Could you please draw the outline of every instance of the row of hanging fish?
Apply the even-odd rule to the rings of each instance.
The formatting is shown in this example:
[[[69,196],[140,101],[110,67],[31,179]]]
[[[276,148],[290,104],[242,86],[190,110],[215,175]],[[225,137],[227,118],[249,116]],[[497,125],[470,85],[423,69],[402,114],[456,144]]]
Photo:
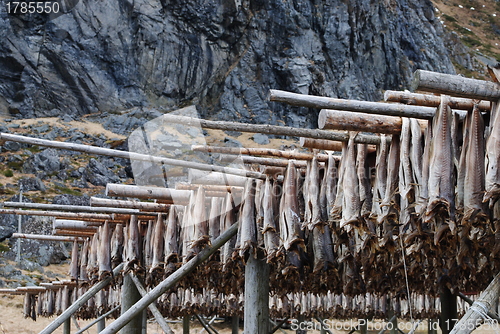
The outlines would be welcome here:
[[[412,294],[410,300],[396,296],[391,296],[367,293],[362,295],[352,296],[331,293],[323,294],[316,294],[308,292],[298,292],[281,295],[269,295],[270,318],[297,318],[302,315],[308,318],[344,319],[385,318],[391,308],[399,318],[408,319],[412,317],[419,319],[436,318],[440,315],[441,302],[438,297],[420,294]],[[243,294],[225,294],[212,289],[204,289],[198,292],[190,288],[179,288],[164,294],[157,300],[156,305],[163,316],[170,319],[191,315],[202,314],[208,316],[243,316],[244,308],[244,301]],[[60,314],[78,297],[85,292],[87,288],[70,287],[66,286],[59,289],[52,289],[36,294],[26,294],[24,304],[24,315],[35,320],[37,316],[49,317]],[[115,286],[101,291],[80,308],[76,315],[80,319],[89,319],[98,317],[114,309],[120,305],[122,292],[120,286]],[[458,315],[463,315],[467,310],[469,305],[461,300],[457,300]],[[109,317],[117,317],[120,313],[118,309]],[[474,300],[477,296],[469,296]]]
[[[406,294],[405,269],[412,281],[411,292],[438,295],[438,284],[447,284],[453,289],[464,291],[483,289],[500,266],[500,202],[500,165],[500,119],[497,105],[493,106],[487,127],[478,107],[469,111],[462,121],[449,107],[444,95],[434,118],[425,128],[415,119],[403,118],[401,135],[382,136],[373,164],[365,144],[355,144],[356,133],[351,133],[349,142],[344,143],[340,160],[330,153],[328,161],[320,165],[316,159],[309,161],[305,172],[290,160],[282,183],[270,177],[266,181],[249,179],[242,193],[228,193],[226,197],[207,197],[202,186],[191,194],[189,205],[171,206],[168,213],[145,222],[133,217],[126,225],[105,223],[81,248],[75,245],[72,258],[71,275],[75,280],[94,282],[109,276],[113,267],[125,260],[126,268],[146,277],[146,285],[154,286],[211,243],[224,231],[236,222],[240,223],[238,233],[204,264],[179,283],[179,287],[199,289],[210,288],[225,294],[240,294],[243,288],[245,263],[249,256],[263,256],[270,265],[271,292],[281,296],[291,292],[306,291],[319,294],[330,292],[352,296],[378,292],[383,293]]]

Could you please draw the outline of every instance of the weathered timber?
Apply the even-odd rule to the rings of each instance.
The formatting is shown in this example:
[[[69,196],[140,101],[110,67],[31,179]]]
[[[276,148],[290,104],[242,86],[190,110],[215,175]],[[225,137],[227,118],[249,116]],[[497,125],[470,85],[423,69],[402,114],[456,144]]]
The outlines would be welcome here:
[[[167,323],[158,309],[155,303],[151,303],[148,307],[149,309],[164,332],[164,333],[171,334],[175,334]],[[138,278],[133,273],[129,273],[130,277],[132,280],[141,296],[142,297],[144,297],[147,293],[147,292]]]
[[[413,93],[406,91],[397,91],[387,90],[384,94],[384,100],[390,102],[398,102],[410,105],[416,105],[434,107],[438,107],[441,100],[440,96],[436,95]],[[450,97],[449,105],[452,109],[465,110],[472,110],[474,105],[477,101],[477,100],[455,97]],[[478,106],[481,111],[486,112],[491,111],[491,105],[489,101],[479,101]]]
[[[17,290],[24,293],[37,294],[37,293],[46,291],[46,289],[45,287],[37,286],[31,286],[27,287],[18,287]]]
[[[294,93],[278,90],[270,90],[270,101],[283,102],[292,105],[312,108],[325,109],[332,109],[383,115],[406,117],[425,119],[429,119],[433,117],[435,113],[435,108],[422,106],[405,105],[401,104],[364,101],[339,99],[335,98],[315,96]],[[332,139],[330,138],[321,138],[324,139]],[[371,144],[378,144],[372,142]]]
[[[233,131],[260,133],[278,135],[297,137],[306,137],[320,139],[326,139],[347,142],[348,140],[348,134],[345,133],[314,129],[295,128],[284,126],[278,126],[266,124],[251,124],[234,122],[218,121],[212,121],[201,119],[182,116],[170,115],[165,115],[165,120],[170,122],[196,126],[200,125],[205,128]],[[380,144],[380,138],[376,136],[362,134],[357,139],[357,143]],[[416,106],[408,106],[412,108]]]
[[[255,164],[267,166],[284,167],[288,167],[288,159],[276,158],[267,158],[248,156],[238,156],[238,160],[245,164]],[[235,160],[235,156],[227,154],[221,154],[219,158],[221,162],[231,162]],[[295,162],[295,166],[300,167],[307,167],[307,161],[303,160],[299,160]]]
[[[460,292],[457,293],[458,297],[465,301],[470,305],[471,305],[475,302],[474,301],[467,297],[467,296]],[[499,324],[500,322],[500,318],[497,314],[493,313],[490,311],[488,311],[487,314],[490,318],[495,319]]]
[[[80,144],[54,141],[4,133],[0,133],[0,140],[5,140],[55,148],[77,151],[86,153],[123,158],[133,160],[149,162],[177,166],[185,168],[219,172],[230,174],[260,179],[265,179],[265,175],[255,172],[247,171],[234,168],[224,167],[190,161],[179,160],[170,158],[153,156],[145,154],[136,153],[98,147]]]
[[[125,275],[123,278],[122,293],[121,306],[121,313],[122,315],[135,305],[141,298],[141,296],[130,275]],[[137,334],[142,332],[143,318],[145,316],[144,312],[140,312],[132,318],[130,320],[122,329],[121,334]]]
[[[265,259],[258,259],[251,255],[250,255],[245,267],[245,287],[244,296],[245,300],[244,315],[244,333],[268,333],[270,329],[269,326],[269,265]]]
[[[140,213],[140,211],[135,209],[104,207],[89,206],[67,205],[50,204],[40,203],[11,202],[3,202],[4,207],[28,208],[31,209],[54,210],[77,212],[107,213],[122,214],[134,214],[153,215],[157,215],[154,213]]]
[[[57,230],[53,230],[53,235],[58,236],[66,236],[83,237],[83,238],[87,237],[91,237],[96,233],[94,232],[81,231],[62,229],[55,229]]]
[[[443,334],[447,334],[451,331],[455,324],[458,317],[457,308],[457,300],[456,295],[452,294],[452,292],[444,285],[440,287],[441,316],[439,320],[441,329]]]
[[[241,187],[245,185],[247,178],[230,175],[228,175],[221,173],[208,173],[195,170],[190,170],[188,173],[188,182],[192,184],[217,185],[237,186]]]
[[[146,295],[140,299],[137,303],[108,326],[105,330],[100,333],[104,334],[113,334],[117,332],[134,317],[143,311],[147,306],[155,301],[159,297],[196,268],[196,267],[207,259],[237,233],[239,224],[238,221],[225,231],[214,241],[210,247],[206,248],[173,273],[160,283]]]
[[[172,201],[177,203],[180,202],[189,202],[190,191],[178,190],[170,188],[165,188],[150,186],[137,186],[133,185],[111,184],[108,183],[106,187],[106,195],[109,196],[128,197],[146,199],[158,199]]]
[[[314,139],[302,137],[299,140],[299,144],[301,147],[315,149],[325,150],[329,151],[342,152],[342,143],[337,141],[328,140],[320,139]],[[368,152],[371,153],[376,151],[376,145],[368,145]],[[340,155],[339,158],[340,160]]]
[[[113,220],[114,218],[113,214],[104,214],[82,213],[65,212],[53,211],[27,210],[6,209],[0,209],[0,214],[10,214],[25,215],[40,216],[44,216],[64,218],[72,218],[76,219],[80,218],[99,219],[108,220]]]
[[[192,145],[192,150],[195,151],[211,153],[218,153],[234,155],[242,155],[243,158],[246,155],[271,156],[278,157],[287,159],[304,160],[313,160],[314,155],[310,153],[306,153],[295,151],[287,151],[275,149],[265,148],[245,148],[223,147],[208,146],[198,145]],[[318,161],[323,162],[328,161],[328,155],[324,154],[317,154],[316,157]]]
[[[411,87],[412,92],[417,90],[449,95],[459,97],[482,100],[497,101],[500,97],[500,85],[496,83],[487,81],[467,78],[460,76],[421,70],[420,69],[415,71]]]
[[[95,197],[91,197],[90,202],[91,206],[104,207],[125,208],[138,209],[142,211],[168,212],[170,205],[166,204],[162,204],[149,202],[143,202],[127,200],[121,200],[107,199]]]
[[[5,288],[0,288],[0,294],[15,295],[23,295],[26,293],[18,291],[17,289]]]
[[[267,166],[262,169],[261,168],[261,172],[265,174],[273,177],[276,178],[284,175],[286,171],[286,168],[284,167]]]
[[[402,121],[401,117],[380,115],[375,115],[364,113],[339,110],[326,109],[322,109],[318,116],[318,128],[326,130],[340,130],[359,131],[390,134],[400,134],[402,126]]]
[[[90,225],[88,222],[79,220],[54,219],[53,224],[53,229],[71,230],[88,231],[96,231],[98,227]]]
[[[239,192],[243,191],[243,187],[230,186],[220,185],[200,185],[184,183],[177,183],[176,185],[176,189],[181,190],[196,190],[200,188],[201,186],[205,191],[224,192]]]
[[[84,239],[76,237],[69,237],[59,236],[47,235],[33,234],[13,233],[11,237],[12,238],[20,238],[37,240],[54,241],[71,242],[75,241],[80,242],[84,242]]]
[[[52,333],[62,324],[68,319],[83,305],[93,296],[112,281],[113,277],[117,276],[123,268],[124,264],[123,263],[114,268],[112,277],[109,277],[99,282],[93,286],[86,292],[81,296],[58,317],[50,324],[46,328],[39,333],[41,334],[47,334]]]
[[[469,334],[477,327],[485,314],[490,311],[497,302],[500,295],[500,274],[499,272],[485,290],[481,293],[479,297],[472,305],[460,320],[453,328],[449,334]]]
[[[120,308],[121,306],[119,305],[97,318],[91,322],[86,326],[77,331],[75,334],[79,334],[83,333],[89,329],[94,325],[95,325],[97,322],[98,326],[97,332],[99,333],[106,327],[103,327],[99,328],[99,324],[103,322],[101,321],[105,321],[106,316],[107,317]]]

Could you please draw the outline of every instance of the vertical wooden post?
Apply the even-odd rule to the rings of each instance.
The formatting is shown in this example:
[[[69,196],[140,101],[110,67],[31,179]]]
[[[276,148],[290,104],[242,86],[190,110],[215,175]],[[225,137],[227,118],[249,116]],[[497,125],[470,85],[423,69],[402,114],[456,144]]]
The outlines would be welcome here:
[[[70,334],[71,330],[71,319],[69,318],[64,322],[63,327],[63,334]]]
[[[184,316],[183,319],[183,334],[189,334],[190,328],[190,316]]]
[[[301,316],[300,314],[297,320],[298,320],[299,329],[296,330],[296,334],[306,334],[307,332],[308,331],[304,329],[300,329],[300,324],[303,324],[305,321],[306,320],[304,315],[301,314]]]
[[[143,310],[142,319],[142,334],[147,334],[147,309],[145,309]],[[142,295],[141,296],[142,298]]]
[[[121,314],[123,314],[139,300],[141,299],[141,296],[133,281],[128,274],[123,277],[122,296],[122,303]],[[141,312],[131,320],[128,324],[123,327],[121,334],[137,334],[142,332],[143,312]]]
[[[437,334],[437,326],[436,328],[437,321],[435,319],[429,318],[428,321],[428,334]]]
[[[17,248],[16,261],[20,266],[21,262],[21,238],[18,238],[17,241]],[[20,214],[18,217],[18,233],[22,233],[22,217]],[[22,202],[23,194],[21,189],[19,196],[19,202]]]
[[[391,297],[386,297],[388,300],[388,308],[389,306],[388,315],[390,325],[389,323],[388,325],[390,330],[390,334],[399,334],[398,332],[397,315],[395,310],[393,301]]]
[[[360,323],[359,328],[360,333],[363,334],[368,334],[368,319],[363,319],[362,323]]]
[[[441,312],[440,323],[440,327],[443,334],[449,334],[455,325],[458,317],[457,310],[457,299],[446,286],[442,285],[440,290]]]
[[[256,258],[252,255],[250,255],[245,267],[245,290],[244,295],[245,299],[244,316],[244,334],[264,333],[268,333],[270,329],[269,326],[269,267],[265,260]]]
[[[97,324],[97,332],[99,333],[104,330],[106,326],[106,322],[105,318],[102,318]]]
[[[239,317],[236,315],[231,317],[231,322],[232,334],[238,334],[239,328]]]

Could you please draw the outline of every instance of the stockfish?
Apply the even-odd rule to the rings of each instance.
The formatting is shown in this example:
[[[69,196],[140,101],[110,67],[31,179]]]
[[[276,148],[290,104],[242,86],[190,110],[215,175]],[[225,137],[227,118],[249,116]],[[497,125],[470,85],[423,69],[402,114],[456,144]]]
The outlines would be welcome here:
[[[153,280],[155,282],[161,278],[164,271],[163,263],[164,257],[164,249],[165,243],[164,239],[165,231],[165,225],[164,220],[162,214],[158,214],[157,219],[155,223],[152,240],[153,253],[152,260],[152,264],[150,270],[151,277]]]
[[[262,200],[263,204],[263,228],[262,232],[264,237],[264,243],[266,252],[267,262],[270,263],[277,257],[279,256],[280,245],[279,242],[279,235],[277,229],[277,219],[278,217],[275,213],[275,201],[277,201],[275,194],[273,192],[273,186],[272,182],[269,177],[267,177],[264,186],[264,195]]]
[[[104,225],[100,229],[100,241],[98,257],[99,267],[99,280],[103,280],[108,277],[112,276],[111,257],[111,251],[110,247],[111,241],[111,236],[110,227],[108,221],[105,221]]]
[[[338,172],[336,162],[333,156],[332,152],[328,152],[328,161],[326,166],[321,186],[320,193],[320,205],[322,210],[325,210],[324,217],[327,221],[332,222],[333,220],[332,213],[331,211],[334,205],[336,196],[338,179]]]
[[[344,169],[343,186],[342,217],[340,223],[340,229],[345,228],[347,232],[351,229],[349,225],[359,226],[361,218],[360,215],[361,206],[358,175],[356,162],[357,154],[357,144],[354,143],[354,139],[357,133],[351,133],[349,139],[346,160],[341,163],[345,164]]]
[[[78,242],[75,240],[73,243],[72,251],[71,256],[71,260],[69,276],[70,276],[71,280],[77,281],[79,276],[79,261],[78,250],[79,252]]]
[[[242,208],[240,212],[240,222],[238,234],[239,234],[239,244],[236,246],[239,251],[239,255],[245,262],[248,256],[256,256],[257,248],[257,230],[255,216],[255,202],[256,188],[255,181],[252,179],[247,179],[245,187],[245,191],[242,203]]]
[[[116,224],[111,238],[111,263],[113,268],[123,262],[124,235],[124,229],[123,224]]]
[[[315,155],[312,160],[308,162],[306,177],[306,182],[307,186],[304,190],[305,206],[305,213],[304,218],[303,227],[311,230],[317,225],[322,225],[325,223],[324,216],[322,213],[322,208],[320,200],[320,184],[319,167],[318,162]]]
[[[141,265],[141,237],[139,233],[139,222],[136,215],[132,215],[127,225],[127,233],[128,231],[126,258],[127,263],[125,267],[125,272],[129,271],[127,270],[138,269]]]
[[[193,207],[192,216],[191,216],[194,229],[193,241],[191,246],[193,250],[197,253],[205,246],[210,244],[209,229],[209,221],[207,216],[206,207],[205,200],[206,202],[205,191],[203,187],[199,187],[195,194],[195,202]]]
[[[176,263],[180,261],[179,256],[179,247],[182,243],[182,240],[179,240],[180,236],[180,231],[179,227],[182,220],[178,220],[178,212],[182,212],[182,207],[172,205],[169,210],[167,226],[166,227],[164,240],[165,242],[164,248],[165,254],[164,262],[167,264],[172,263]]]
[[[485,202],[490,202],[490,206],[491,208],[500,196],[500,103],[496,102],[492,108],[492,118],[490,121],[490,133],[486,145],[486,159],[485,164],[486,164],[485,187],[486,192],[485,192],[483,200]]]

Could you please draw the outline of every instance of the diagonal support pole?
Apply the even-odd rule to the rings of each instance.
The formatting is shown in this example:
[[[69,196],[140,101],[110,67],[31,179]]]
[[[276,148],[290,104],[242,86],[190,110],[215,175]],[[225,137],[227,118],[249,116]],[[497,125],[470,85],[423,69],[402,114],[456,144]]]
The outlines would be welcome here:
[[[169,334],[174,334],[174,333],[163,317],[158,309],[155,304],[156,303],[151,303],[148,307],[154,316],[156,320],[164,332],[164,333]],[[130,276],[141,296],[144,297],[147,293],[147,292],[135,274],[129,273]]]
[[[61,325],[67,320],[83,305],[93,296],[110,283],[114,277],[118,275],[125,265],[122,263],[113,270],[113,275],[98,283],[93,286],[69,307],[57,318],[43,330],[38,334],[47,334],[52,333]]]
[[[500,296],[500,273],[495,276],[495,277],[485,290],[481,293],[479,297],[471,306],[466,313],[453,328],[449,334],[469,334],[479,325],[482,320],[488,317],[487,313],[497,301]]]
[[[200,264],[210,257],[213,253],[221,247],[237,233],[239,223],[238,222],[234,224],[223,233],[214,241],[212,246],[205,249],[168,277],[152,290],[148,293],[129,309],[106,328],[101,334],[113,334],[117,332],[127,324],[130,320],[141,312],[163,294],[196,268]]]

